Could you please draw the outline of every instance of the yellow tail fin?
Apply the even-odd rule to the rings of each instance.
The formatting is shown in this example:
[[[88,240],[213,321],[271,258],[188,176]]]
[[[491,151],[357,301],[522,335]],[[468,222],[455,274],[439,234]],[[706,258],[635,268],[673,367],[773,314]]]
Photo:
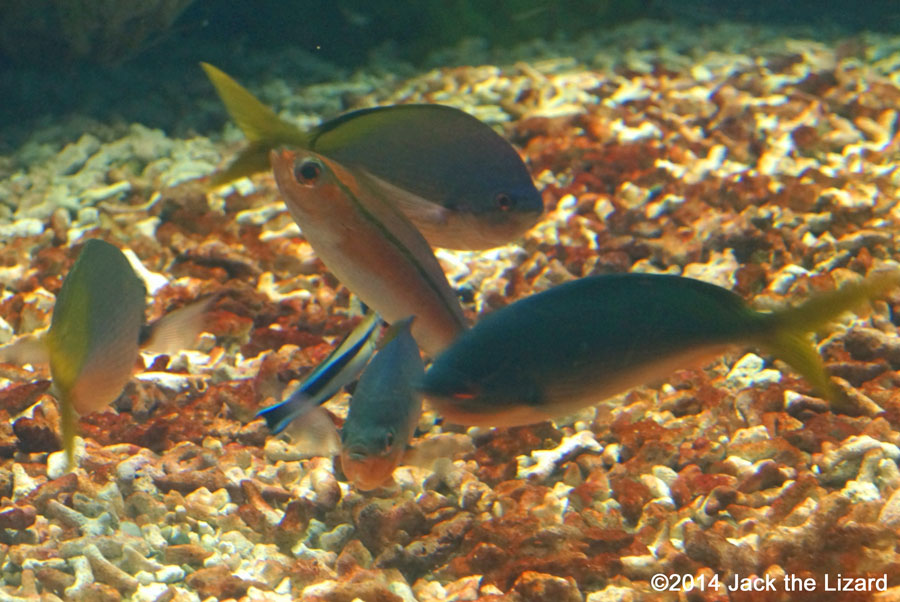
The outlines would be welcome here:
[[[250,143],[249,147],[240,153],[227,169],[213,176],[211,183],[215,186],[268,169],[269,165],[268,156],[269,151],[282,144],[286,144],[304,147],[308,146],[308,137],[300,128],[282,119],[247,90],[224,72],[209,64],[201,62],[201,66],[216,89],[230,116],[241,129]]]
[[[864,303],[883,295],[887,291],[900,285],[900,269],[890,268],[871,275],[860,282],[845,285],[836,290],[816,295],[797,306],[765,315],[765,319],[770,323],[760,344],[791,366],[813,385],[815,389],[829,401],[835,409],[846,408],[846,401],[827,373],[821,357],[811,343],[808,335],[844,313]]]
[[[75,470],[75,455],[74,450],[75,446],[76,424],[77,419],[73,405],[68,399],[63,399],[60,395],[59,400],[61,431],[63,442],[63,447],[67,462],[68,470]]]

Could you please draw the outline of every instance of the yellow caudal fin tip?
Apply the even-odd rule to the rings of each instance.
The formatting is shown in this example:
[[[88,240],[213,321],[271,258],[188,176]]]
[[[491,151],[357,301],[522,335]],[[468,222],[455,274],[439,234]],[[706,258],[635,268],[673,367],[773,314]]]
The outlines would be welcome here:
[[[268,153],[273,148],[282,144],[288,144],[304,147],[308,145],[308,137],[300,128],[282,119],[245,88],[221,70],[207,63],[201,62],[201,66],[215,88],[229,115],[242,131],[250,143],[226,169],[212,176],[207,185],[207,190],[212,190],[242,177],[247,177],[269,169]]]
[[[237,124],[251,142],[265,138],[264,131],[271,126],[271,122],[279,120],[276,115],[245,88],[224,72],[210,64],[201,62],[201,66],[209,79],[214,86],[229,115]]]
[[[275,142],[286,139],[304,140],[305,136],[299,128],[279,118],[275,112],[260,101],[250,92],[227,74],[210,64],[200,62],[201,66],[210,80],[224,104],[227,112],[244,133],[250,142],[270,141]]]
[[[59,400],[60,412],[60,423],[62,438],[62,444],[66,459],[68,472],[74,470],[75,466],[75,448],[76,426],[77,418],[72,404],[62,399]]]
[[[835,410],[840,411],[848,407],[847,393],[836,385],[827,371],[822,358],[809,339],[809,333],[817,330],[842,314],[883,295],[890,290],[900,286],[900,268],[891,267],[875,271],[861,281],[845,285],[836,290],[816,295],[797,306],[771,314],[771,329],[763,344],[776,356],[787,363],[810,383],[819,394],[829,401]]]

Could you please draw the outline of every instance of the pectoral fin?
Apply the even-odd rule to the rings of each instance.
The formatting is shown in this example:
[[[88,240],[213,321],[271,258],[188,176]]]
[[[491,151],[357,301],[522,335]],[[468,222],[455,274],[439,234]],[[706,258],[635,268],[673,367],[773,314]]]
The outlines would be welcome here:
[[[213,295],[172,311],[142,329],[139,343],[142,348],[150,352],[164,354],[172,354],[186,348],[190,348],[203,330],[206,314],[218,296]]]
[[[20,336],[9,343],[0,347],[0,363],[6,363],[20,365],[30,364],[36,366],[46,366],[49,362],[49,353],[43,336],[43,332],[39,333],[32,333]]]
[[[323,408],[318,406],[311,409],[303,415],[303,419],[291,422],[287,431],[293,445],[304,452],[310,457],[319,456],[330,456],[339,455],[341,448],[340,436],[329,412]]]

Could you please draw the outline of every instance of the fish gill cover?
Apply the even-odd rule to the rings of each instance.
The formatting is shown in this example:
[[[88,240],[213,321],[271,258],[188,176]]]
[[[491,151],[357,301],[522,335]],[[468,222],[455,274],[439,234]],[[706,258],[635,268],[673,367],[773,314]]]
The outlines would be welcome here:
[[[803,378],[763,351],[735,348],[701,366],[681,369],[561,420],[507,429],[467,429],[443,423],[427,408],[411,446],[433,446],[446,458],[427,468],[401,465],[387,488],[363,493],[349,486],[331,457],[313,456],[293,439],[272,437],[257,411],[284,398],[362,318],[349,292],[328,273],[287,213],[269,173],[208,194],[203,179],[225,165],[245,144],[195,63],[210,60],[234,74],[279,114],[305,128],[355,108],[411,102],[436,102],[461,108],[496,128],[523,154],[548,210],[537,226],[503,248],[476,252],[435,252],[471,320],[579,277],[625,272],[668,273],[714,282],[761,310],[792,306],[897,262],[897,107],[900,100],[900,44],[887,15],[876,31],[732,22],[717,19],[701,25],[647,20],[616,26],[592,20],[581,33],[496,46],[478,39],[440,49],[413,63],[386,49],[354,62],[323,58],[308,47],[222,44],[167,42],[112,70],[34,71],[20,65],[0,75],[28,111],[4,113],[0,179],[0,342],[49,327],[57,294],[85,239],[102,238],[136,254],[147,286],[150,321],[211,293],[218,293],[196,349],[143,356],[113,409],[80,418],[75,471],[66,472],[49,372],[35,362],[0,365],[0,588],[11,599],[256,600],[676,600],[688,583],[706,588],[703,599],[890,599],[897,596],[900,506],[897,296],[892,294],[829,326],[813,340],[848,407],[834,412]],[[328,405],[340,427],[349,395],[343,394]],[[195,2],[176,24],[211,7]]]

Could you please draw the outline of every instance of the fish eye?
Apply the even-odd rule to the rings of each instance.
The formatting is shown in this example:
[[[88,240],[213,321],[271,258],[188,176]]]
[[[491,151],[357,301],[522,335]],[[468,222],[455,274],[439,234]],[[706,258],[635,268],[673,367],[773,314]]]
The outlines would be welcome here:
[[[393,432],[389,432],[385,434],[384,441],[384,445],[385,449],[391,448],[394,442],[394,434]]]
[[[495,201],[497,206],[500,210],[505,212],[511,210],[515,206],[515,202],[513,198],[506,193],[500,192],[495,197]]]
[[[294,167],[294,178],[301,184],[309,186],[314,184],[321,174],[323,169],[321,163],[313,159],[307,159]]]

